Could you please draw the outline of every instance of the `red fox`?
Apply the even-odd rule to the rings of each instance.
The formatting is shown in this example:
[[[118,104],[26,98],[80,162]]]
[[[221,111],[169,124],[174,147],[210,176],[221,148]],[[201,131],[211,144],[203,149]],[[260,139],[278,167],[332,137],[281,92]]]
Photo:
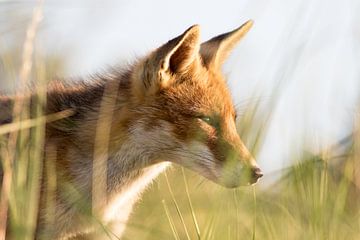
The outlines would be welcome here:
[[[45,161],[54,160],[56,169],[55,224],[46,223],[48,212],[46,206],[46,182],[49,176],[43,176],[37,230],[37,239],[107,239],[112,237],[101,232],[83,206],[90,206],[97,218],[114,234],[119,237],[123,231],[132,207],[145,187],[172,162],[192,170],[217,183],[229,188],[256,183],[262,174],[254,159],[241,140],[236,129],[236,113],[225,81],[221,71],[222,64],[236,44],[248,32],[253,22],[249,21],[233,31],[215,37],[201,44],[199,40],[200,29],[198,25],[192,26],[179,36],[171,40],[124,70],[117,69],[96,77],[89,82],[78,82],[72,85],[56,81],[51,83],[47,91],[47,100],[46,113],[49,114],[69,109],[74,112],[70,117],[49,123],[46,125]],[[8,97],[0,97],[0,125],[12,122],[11,115],[14,98]],[[74,191],[67,191],[69,184]]]

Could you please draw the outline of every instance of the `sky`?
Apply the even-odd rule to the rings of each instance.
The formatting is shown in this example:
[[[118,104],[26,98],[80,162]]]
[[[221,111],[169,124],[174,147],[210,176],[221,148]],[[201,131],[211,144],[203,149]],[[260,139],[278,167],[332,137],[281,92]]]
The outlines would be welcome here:
[[[259,98],[265,106],[274,98],[279,99],[274,109],[267,135],[257,159],[265,174],[279,170],[291,163],[293,152],[300,152],[304,144],[310,150],[315,152],[340,140],[352,130],[355,113],[360,111],[356,107],[359,102],[360,84],[360,16],[360,2],[356,0],[294,0],[288,1],[280,0],[176,1],[157,0],[153,1],[136,0],[128,1],[62,1],[44,1],[44,17],[37,40],[38,49],[55,55],[66,55],[66,67],[65,76],[82,76],[103,70],[108,66],[123,64],[145,54],[176,36],[193,24],[200,24],[202,41],[236,28],[249,19],[253,19],[255,23],[251,31],[234,50],[222,69],[226,77],[235,102],[240,105]],[[0,18],[0,31],[7,28],[7,17],[30,16],[35,1],[0,1],[0,13],[8,12]],[[15,33],[10,31],[0,35],[0,44],[11,45],[11,39],[7,36]],[[273,92],[279,85],[282,90]]]

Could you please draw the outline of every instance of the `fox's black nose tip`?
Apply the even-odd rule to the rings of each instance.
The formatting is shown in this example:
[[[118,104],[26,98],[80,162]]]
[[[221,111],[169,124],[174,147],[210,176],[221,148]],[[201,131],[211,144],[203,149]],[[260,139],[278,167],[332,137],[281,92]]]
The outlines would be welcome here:
[[[262,177],[263,175],[263,174],[260,168],[258,167],[256,167],[252,169],[252,183],[256,183],[258,179]]]

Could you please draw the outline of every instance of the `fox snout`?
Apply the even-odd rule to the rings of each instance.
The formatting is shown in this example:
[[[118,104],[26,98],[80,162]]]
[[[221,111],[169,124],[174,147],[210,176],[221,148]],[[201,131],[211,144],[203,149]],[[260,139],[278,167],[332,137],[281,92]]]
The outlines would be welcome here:
[[[218,132],[214,140],[209,146],[214,154],[215,160],[219,163],[217,168],[220,176],[220,184],[221,184],[227,187],[233,187],[251,185],[256,183],[263,175],[263,174],[252,155],[241,139],[237,132],[235,120],[230,117],[226,117],[221,123],[221,131]]]
[[[262,171],[259,167],[255,166],[254,167],[250,167],[244,168],[244,169],[241,175],[245,177],[246,178],[242,180],[242,183],[246,185],[251,185],[257,183],[258,179],[260,179],[263,175]]]
[[[248,165],[244,165],[241,161],[237,160],[235,164],[227,163],[226,162],[219,172],[221,172],[221,176],[219,179],[219,183],[224,186],[229,188],[233,188],[241,186],[247,186],[255,184],[263,175],[263,173],[261,169],[255,164]]]
[[[256,183],[258,179],[262,177],[263,175],[262,170],[258,167],[256,167],[251,170],[252,172],[252,179],[251,183]]]

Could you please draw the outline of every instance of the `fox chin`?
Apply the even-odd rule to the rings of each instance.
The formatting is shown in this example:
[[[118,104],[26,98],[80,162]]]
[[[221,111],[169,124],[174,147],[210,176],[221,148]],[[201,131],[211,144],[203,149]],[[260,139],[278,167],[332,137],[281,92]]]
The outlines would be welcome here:
[[[42,180],[37,230],[37,239],[110,239],[103,231],[104,226],[118,237],[122,234],[133,205],[145,187],[172,162],[194,171],[212,181],[229,188],[254,184],[263,174],[236,131],[236,112],[225,80],[221,71],[221,67],[232,50],[251,28],[253,21],[248,21],[235,30],[217,36],[200,44],[200,27],[196,25],[190,27],[182,34],[172,39],[125,69],[114,69],[104,74],[92,77],[91,81],[78,81],[73,84],[67,84],[62,81],[53,81],[48,85],[45,113],[50,114],[70,109],[73,114],[66,118],[47,123],[44,156],[45,165],[51,162],[56,167],[55,176],[45,175]],[[0,100],[0,125],[11,122],[13,105],[17,98],[2,96]],[[56,178],[56,189],[54,199],[47,199],[50,178]],[[83,202],[104,225],[100,227],[88,215]],[[36,92],[29,96],[31,104],[36,106]],[[55,223],[48,220],[50,212],[54,214]],[[47,202],[51,200],[56,209],[49,209]]]

